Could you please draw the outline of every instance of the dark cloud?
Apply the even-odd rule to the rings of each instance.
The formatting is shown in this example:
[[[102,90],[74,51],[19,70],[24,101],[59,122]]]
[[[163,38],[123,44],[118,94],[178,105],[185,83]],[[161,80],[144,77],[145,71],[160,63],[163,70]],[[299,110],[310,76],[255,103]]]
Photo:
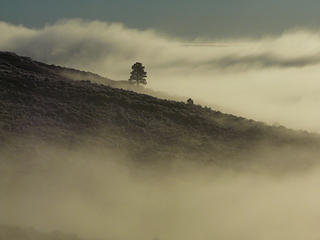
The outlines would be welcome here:
[[[214,60],[207,63],[209,65],[214,65],[220,68],[245,67],[246,68],[297,68],[311,66],[316,65],[320,63],[320,53],[308,56],[300,57],[286,58],[266,53],[262,54],[240,57],[235,55],[225,56],[219,59]]]

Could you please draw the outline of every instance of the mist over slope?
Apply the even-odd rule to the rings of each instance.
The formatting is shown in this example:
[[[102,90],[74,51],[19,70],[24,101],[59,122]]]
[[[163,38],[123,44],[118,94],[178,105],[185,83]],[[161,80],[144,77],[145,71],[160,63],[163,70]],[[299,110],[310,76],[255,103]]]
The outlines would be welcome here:
[[[0,52],[1,120],[2,141],[9,143],[13,138],[22,136],[72,146],[76,146],[90,139],[93,143],[126,150],[130,157],[141,160],[171,160],[179,156],[184,158],[208,162],[226,162],[232,159],[250,159],[251,155],[265,148],[272,149],[273,152],[281,152],[276,158],[283,159],[281,149],[290,149],[304,152],[303,157],[298,154],[293,154],[294,161],[300,161],[304,164],[310,158],[305,155],[317,151],[319,144],[319,136],[312,134],[290,130],[283,127],[274,127],[258,122],[226,114],[198,105],[191,105],[181,102],[160,99],[150,96],[109,86],[118,86],[116,82],[90,73],[45,64],[7,52]],[[94,79],[105,81],[106,86],[88,81]]]

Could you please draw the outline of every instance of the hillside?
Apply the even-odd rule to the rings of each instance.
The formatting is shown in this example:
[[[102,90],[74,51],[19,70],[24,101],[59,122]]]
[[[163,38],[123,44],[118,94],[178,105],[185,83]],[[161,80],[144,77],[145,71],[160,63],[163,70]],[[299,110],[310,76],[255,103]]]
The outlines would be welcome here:
[[[20,145],[19,139],[36,139],[40,141],[74,147],[87,143],[126,150],[133,159],[146,160],[168,160],[180,157],[188,159],[221,162],[226,160],[248,158],[259,150],[267,148],[279,153],[282,159],[282,149],[295,149],[290,157],[297,161],[305,162],[313,157],[309,154],[319,151],[319,135],[290,130],[283,127],[274,127],[258,122],[226,114],[196,105],[191,105],[181,102],[159,99],[151,96],[117,88],[116,82],[94,74],[37,62],[31,59],[6,52],[0,52],[0,138],[4,146]],[[100,79],[104,84],[93,83],[89,80]]]
[[[49,233],[43,233],[31,228],[22,228],[10,226],[2,225],[0,225],[0,239],[3,240],[7,239],[18,240],[23,240],[21,239],[28,240],[59,240],[57,239],[66,240],[81,240],[76,235],[70,234],[64,234],[57,231]]]

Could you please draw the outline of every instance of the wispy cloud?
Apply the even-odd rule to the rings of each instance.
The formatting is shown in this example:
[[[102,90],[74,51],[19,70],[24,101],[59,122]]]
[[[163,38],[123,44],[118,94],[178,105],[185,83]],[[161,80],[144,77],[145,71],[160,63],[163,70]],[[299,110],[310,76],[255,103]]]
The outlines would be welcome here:
[[[160,71],[163,66],[167,67],[170,63],[171,68],[184,66],[193,68],[204,66],[216,70],[228,68],[237,68],[233,70],[264,68],[292,68],[305,67],[319,64],[320,43],[318,34],[300,31],[285,34],[277,38],[269,38],[257,40],[229,40],[214,42],[194,42],[182,43],[178,40],[162,36],[151,30],[143,31],[127,28],[118,23],[106,23],[95,21],[91,22],[76,19],[63,21],[38,29],[30,29],[20,26],[16,26],[0,21],[0,49],[4,50],[8,49],[23,54],[32,56],[40,60],[86,68],[102,73],[111,74],[117,77],[127,73],[127,64],[139,58],[147,62],[151,67]],[[307,42],[303,41],[291,43],[291,39],[307,38]],[[315,39],[312,43],[313,51],[309,51],[310,38]],[[114,60],[118,61],[115,68]]]

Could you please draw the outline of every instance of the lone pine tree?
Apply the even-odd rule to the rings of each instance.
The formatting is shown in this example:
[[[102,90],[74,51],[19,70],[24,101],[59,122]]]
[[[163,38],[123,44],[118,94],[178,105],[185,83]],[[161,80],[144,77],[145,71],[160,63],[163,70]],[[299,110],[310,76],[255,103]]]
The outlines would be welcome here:
[[[147,75],[147,74],[144,69],[146,68],[140,62],[136,62],[132,67],[131,76],[130,74],[129,82],[132,83],[137,84],[138,87],[140,83],[146,85],[147,83],[146,79]]]

